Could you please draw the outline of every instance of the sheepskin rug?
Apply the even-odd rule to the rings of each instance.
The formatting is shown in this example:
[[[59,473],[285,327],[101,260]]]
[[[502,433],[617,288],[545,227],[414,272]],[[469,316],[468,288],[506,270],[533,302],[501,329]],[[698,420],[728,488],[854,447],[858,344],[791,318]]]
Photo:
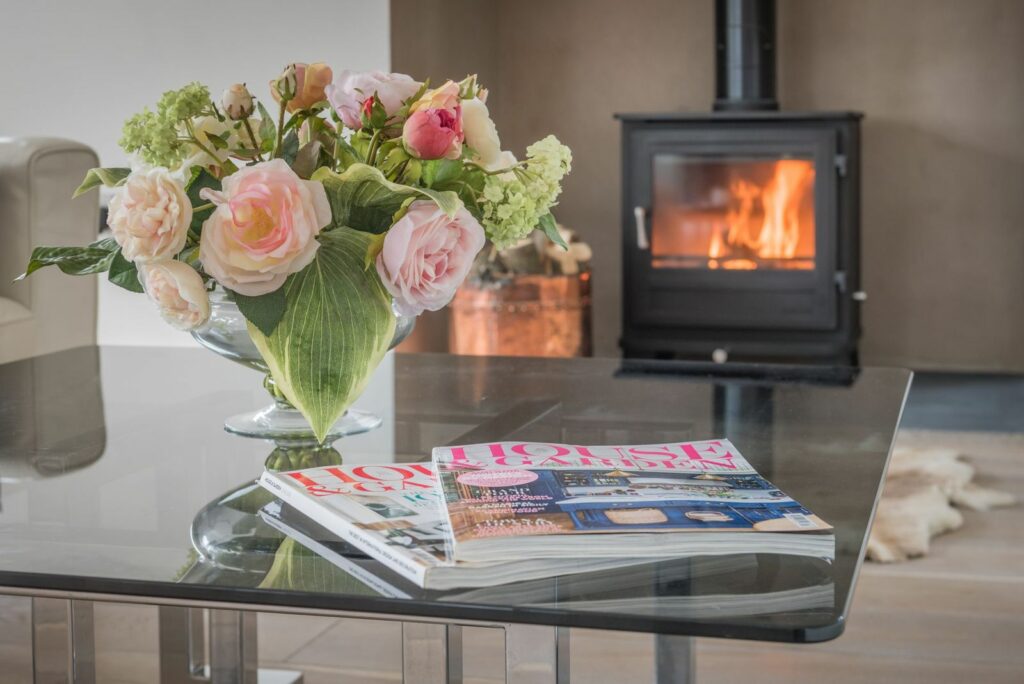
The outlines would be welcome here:
[[[1017,498],[1009,493],[979,485],[974,482],[977,470],[970,453],[971,440],[963,438],[964,433],[956,433],[955,445],[948,447],[935,446],[942,441],[934,438],[937,433],[921,433],[907,431],[900,433],[889,467],[884,489],[867,546],[867,559],[879,562],[897,562],[928,554],[931,537],[962,527],[965,521],[960,509],[986,511],[994,507],[1012,505]],[[1020,444],[1013,436],[1006,436],[1014,451]],[[1024,454],[1021,454],[1020,467],[1024,470]]]

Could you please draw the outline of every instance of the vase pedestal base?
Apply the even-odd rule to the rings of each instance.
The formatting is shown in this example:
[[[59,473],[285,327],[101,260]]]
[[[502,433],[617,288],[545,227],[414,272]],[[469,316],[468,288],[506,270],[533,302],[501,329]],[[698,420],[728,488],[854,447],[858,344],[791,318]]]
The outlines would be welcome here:
[[[298,410],[275,403],[260,410],[233,416],[226,420],[224,426],[226,431],[242,436],[273,441],[280,444],[297,445],[315,445],[319,443],[306,420]],[[322,444],[329,444],[342,437],[368,432],[380,426],[383,420],[374,414],[364,411],[350,409],[331,427]]]

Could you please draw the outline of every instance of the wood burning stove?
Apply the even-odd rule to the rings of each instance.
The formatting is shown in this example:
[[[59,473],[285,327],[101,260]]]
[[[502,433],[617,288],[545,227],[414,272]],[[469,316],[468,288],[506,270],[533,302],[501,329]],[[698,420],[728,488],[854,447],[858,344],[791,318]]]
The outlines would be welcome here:
[[[856,344],[859,333],[858,304],[865,297],[859,289],[859,115],[852,112],[779,112],[774,97],[774,3],[763,0],[718,0],[716,22],[718,57],[716,112],[708,114],[619,114],[623,129],[623,353],[628,357],[640,356],[856,363]]]

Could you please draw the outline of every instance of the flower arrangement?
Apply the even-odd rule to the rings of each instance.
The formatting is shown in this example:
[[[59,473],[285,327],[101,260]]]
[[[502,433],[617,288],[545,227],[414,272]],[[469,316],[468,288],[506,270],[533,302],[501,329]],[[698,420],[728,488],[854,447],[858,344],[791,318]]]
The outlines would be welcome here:
[[[215,103],[207,87],[196,82],[164,94],[153,110],[144,110],[126,121],[120,145],[134,157],[132,167],[91,169],[75,196],[101,185],[114,188],[107,218],[111,235],[84,247],[36,247],[24,275],[50,264],[74,275],[107,272],[110,281],[131,291],[146,293],[169,324],[186,331],[201,327],[210,316],[210,291],[219,286],[234,299],[280,393],[303,413],[319,440],[354,400],[385,353],[395,328],[395,311],[409,316],[443,307],[451,300],[488,238],[498,248],[514,244],[537,229],[563,245],[551,212],[571,163],[571,151],[551,135],[527,148],[524,161],[503,149],[486,104],[488,92],[471,76],[433,88],[404,74],[335,72],[323,63],[289,65],[270,84],[276,117],[242,84],[232,85]]]

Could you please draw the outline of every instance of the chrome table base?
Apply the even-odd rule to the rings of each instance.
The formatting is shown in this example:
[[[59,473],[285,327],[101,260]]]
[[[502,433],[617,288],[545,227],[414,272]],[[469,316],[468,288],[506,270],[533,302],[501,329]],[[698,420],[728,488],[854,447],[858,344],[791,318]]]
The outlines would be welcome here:
[[[193,684],[200,681],[223,684],[302,684],[300,672],[258,669],[256,611],[192,607],[185,605],[160,605],[159,614],[160,683],[165,684]],[[90,684],[96,683],[92,601],[78,599],[32,597],[32,651],[35,683],[71,682]],[[462,680],[462,625],[405,616],[388,617],[360,614],[354,617],[402,622],[402,671],[405,684],[460,684]],[[471,626],[502,630],[505,641],[505,682],[509,684],[570,684],[570,629],[544,626],[477,622]],[[693,681],[692,639],[688,637],[659,636],[655,638],[656,684],[684,684]],[[622,672],[623,681],[635,681],[627,672]]]

